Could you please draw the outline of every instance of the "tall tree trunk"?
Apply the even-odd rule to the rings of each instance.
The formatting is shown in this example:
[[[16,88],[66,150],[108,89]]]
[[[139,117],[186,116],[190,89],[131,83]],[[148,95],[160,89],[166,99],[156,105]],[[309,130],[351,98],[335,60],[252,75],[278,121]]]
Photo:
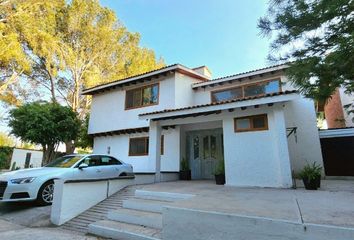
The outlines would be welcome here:
[[[43,149],[43,155],[42,162],[42,166],[46,165],[52,161],[55,155],[55,148],[54,144],[49,144],[45,146],[42,145]]]
[[[67,141],[66,143],[65,141],[66,149],[66,154],[70,154],[74,153],[75,147],[75,145],[73,141]]]
[[[50,88],[52,100],[53,103],[56,103],[57,101],[56,99],[55,86],[53,78],[50,76]]]

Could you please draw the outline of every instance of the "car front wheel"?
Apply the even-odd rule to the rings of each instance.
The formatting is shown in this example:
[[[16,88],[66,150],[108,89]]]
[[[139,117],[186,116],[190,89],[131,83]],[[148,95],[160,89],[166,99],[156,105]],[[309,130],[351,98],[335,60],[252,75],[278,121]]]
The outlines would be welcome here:
[[[41,205],[51,205],[53,201],[54,187],[54,181],[47,181],[49,182],[44,183],[41,187],[38,192],[37,199],[38,204]]]

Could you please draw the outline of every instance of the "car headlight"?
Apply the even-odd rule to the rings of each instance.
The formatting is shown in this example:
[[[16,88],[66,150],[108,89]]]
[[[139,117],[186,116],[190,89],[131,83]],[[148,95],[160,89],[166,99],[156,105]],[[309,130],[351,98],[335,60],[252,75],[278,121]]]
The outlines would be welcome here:
[[[34,177],[29,177],[27,178],[12,179],[11,182],[11,183],[16,184],[20,184],[29,183],[34,182],[32,181],[36,178]]]

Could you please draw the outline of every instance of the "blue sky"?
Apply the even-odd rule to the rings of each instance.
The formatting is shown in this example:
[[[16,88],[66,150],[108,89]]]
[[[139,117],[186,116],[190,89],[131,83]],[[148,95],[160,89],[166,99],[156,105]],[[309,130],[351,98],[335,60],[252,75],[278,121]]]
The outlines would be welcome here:
[[[118,17],[129,30],[141,33],[141,45],[153,49],[157,55],[165,59],[166,64],[180,63],[189,67],[194,67],[205,65],[209,67],[215,77],[219,77],[259,68],[268,65],[267,57],[270,40],[260,36],[257,27],[257,20],[266,13],[268,0],[254,0],[250,1],[240,0],[101,0],[101,4],[114,10]]]

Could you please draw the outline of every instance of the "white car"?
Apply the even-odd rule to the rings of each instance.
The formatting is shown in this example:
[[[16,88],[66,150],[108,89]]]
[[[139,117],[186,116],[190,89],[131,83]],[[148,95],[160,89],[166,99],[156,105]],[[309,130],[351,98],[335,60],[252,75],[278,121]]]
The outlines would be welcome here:
[[[40,205],[48,205],[52,203],[53,199],[54,183],[54,179],[75,180],[98,179],[107,179],[133,175],[133,167],[130,165],[118,160],[112,156],[104,155],[88,154],[90,155],[69,155],[61,157],[57,159],[45,166],[40,168],[33,168],[14,171],[2,174],[0,174],[0,202],[30,201],[37,200]]]

